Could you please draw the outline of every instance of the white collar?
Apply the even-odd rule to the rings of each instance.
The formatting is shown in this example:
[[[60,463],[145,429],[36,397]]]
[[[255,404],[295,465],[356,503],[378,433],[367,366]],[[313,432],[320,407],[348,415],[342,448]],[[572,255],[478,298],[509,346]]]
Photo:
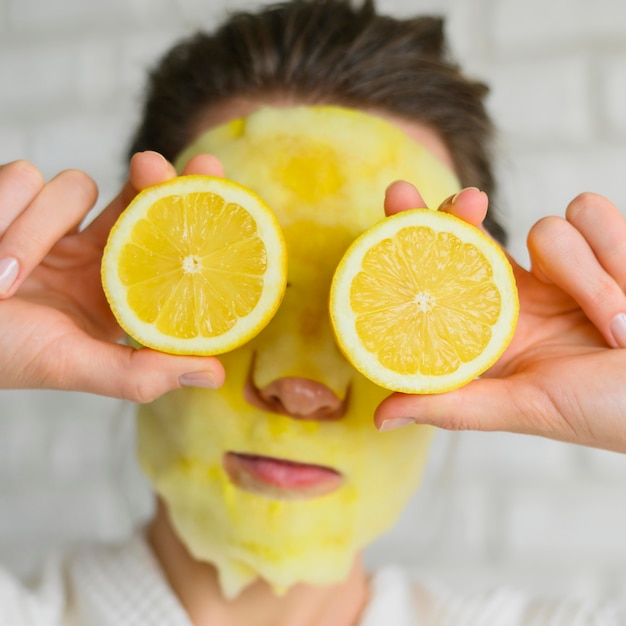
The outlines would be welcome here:
[[[69,571],[70,587],[73,592],[72,602],[76,613],[77,623],[85,623],[91,626],[186,626],[192,626],[186,613],[171,589],[156,559],[142,534],[138,533],[120,546],[97,546],[79,552],[72,561]]]
[[[419,625],[416,603],[416,592],[415,587],[407,573],[402,568],[395,566],[387,566],[375,572],[372,577],[370,601],[366,607],[359,626],[415,626]]]

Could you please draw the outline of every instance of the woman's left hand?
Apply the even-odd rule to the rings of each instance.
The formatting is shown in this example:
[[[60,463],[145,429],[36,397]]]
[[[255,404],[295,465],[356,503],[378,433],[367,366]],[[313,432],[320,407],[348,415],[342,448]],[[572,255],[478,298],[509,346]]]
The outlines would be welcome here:
[[[575,198],[567,208],[565,218],[547,217],[535,223],[527,240],[532,269],[528,272],[512,260],[520,297],[520,317],[513,341],[496,364],[480,378],[457,390],[437,395],[393,394],[377,408],[375,419],[378,428],[387,429],[413,421],[447,429],[496,430],[538,435],[584,445],[626,452],[626,220],[612,203],[598,195],[586,193]],[[487,208],[486,194],[468,188],[449,201],[443,209],[477,225],[482,222]],[[397,183],[388,190],[387,213],[393,213],[417,205],[419,193],[406,183]]]

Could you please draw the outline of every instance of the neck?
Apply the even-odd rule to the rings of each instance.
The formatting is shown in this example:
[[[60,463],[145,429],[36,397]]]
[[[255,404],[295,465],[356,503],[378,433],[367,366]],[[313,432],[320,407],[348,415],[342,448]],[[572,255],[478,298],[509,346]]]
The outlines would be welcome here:
[[[367,601],[368,583],[361,561],[357,559],[347,579],[339,584],[325,587],[302,584],[295,585],[280,597],[274,594],[268,584],[261,580],[252,584],[233,600],[226,600],[221,594],[215,569],[211,564],[197,561],[190,554],[174,532],[164,507],[160,505],[149,529],[148,538],[154,552],[173,590],[195,626],[225,626],[245,624],[249,626],[307,626],[311,624],[323,624],[327,626],[355,626]]]

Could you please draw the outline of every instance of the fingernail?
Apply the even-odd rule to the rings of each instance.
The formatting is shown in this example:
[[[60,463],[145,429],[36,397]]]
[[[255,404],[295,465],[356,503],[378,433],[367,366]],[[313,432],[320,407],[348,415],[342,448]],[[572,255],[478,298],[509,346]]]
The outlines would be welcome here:
[[[468,190],[481,191],[476,187],[467,187],[462,189],[456,193],[450,196],[443,201],[440,206],[440,210],[452,205],[457,201],[460,195]]]
[[[8,257],[0,260],[0,295],[6,294],[10,289],[14,283],[19,273],[19,264],[16,258]]]
[[[443,210],[451,205],[455,202],[457,197],[460,192],[456,192],[458,193],[451,195],[444,200],[439,206],[439,210]]]
[[[179,377],[179,382],[182,387],[195,387],[211,389],[217,389],[219,386],[212,372],[208,371],[197,371],[199,372],[185,373]]]
[[[618,313],[613,319],[610,326],[610,329],[617,344],[622,348],[626,348],[626,313]]]
[[[398,418],[391,418],[383,421],[378,430],[381,432],[393,430],[407,425],[416,423],[414,419],[410,417],[402,417]]]

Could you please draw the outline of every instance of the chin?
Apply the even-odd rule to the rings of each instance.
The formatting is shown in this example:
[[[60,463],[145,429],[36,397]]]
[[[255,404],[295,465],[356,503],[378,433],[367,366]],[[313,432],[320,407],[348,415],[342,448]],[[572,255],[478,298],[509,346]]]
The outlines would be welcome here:
[[[395,500],[388,497],[384,507],[375,500],[365,499],[359,488],[345,481],[330,493],[314,497],[283,499],[246,490],[233,483],[221,465],[210,471],[188,468],[184,471],[155,475],[151,478],[166,507],[174,530],[193,558],[213,564],[216,568],[223,596],[233,598],[258,579],[265,580],[278,595],[297,584],[331,585],[342,582],[348,575],[359,552],[394,524],[408,496],[398,490]]]

